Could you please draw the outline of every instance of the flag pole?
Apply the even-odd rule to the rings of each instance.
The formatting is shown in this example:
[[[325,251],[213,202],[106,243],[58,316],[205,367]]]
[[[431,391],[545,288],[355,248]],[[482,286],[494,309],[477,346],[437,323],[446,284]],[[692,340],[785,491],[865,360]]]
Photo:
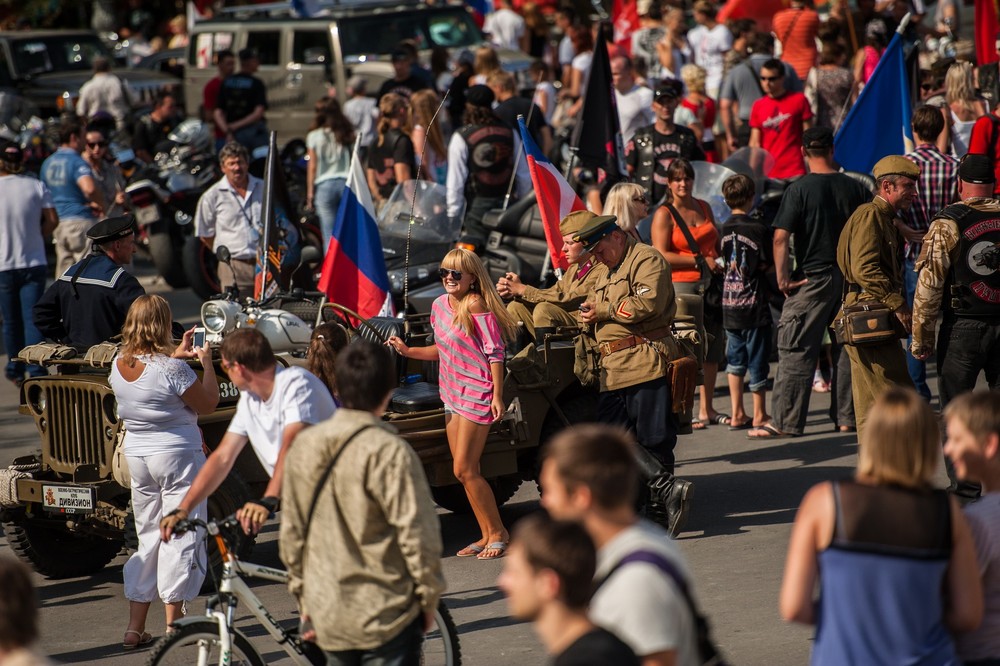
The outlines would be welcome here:
[[[501,211],[505,213],[508,208],[513,188],[516,181],[517,170],[520,159],[524,156],[524,149],[523,142],[519,142],[518,150],[514,162],[514,166]],[[535,106],[532,97],[532,101],[527,118],[525,124],[529,128]],[[518,114],[517,119],[522,120],[524,115]]]

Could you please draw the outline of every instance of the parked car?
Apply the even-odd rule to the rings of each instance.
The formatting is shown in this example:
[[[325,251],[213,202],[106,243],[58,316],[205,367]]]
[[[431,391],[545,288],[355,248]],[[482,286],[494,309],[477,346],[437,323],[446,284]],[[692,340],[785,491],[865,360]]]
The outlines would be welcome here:
[[[75,108],[81,86],[93,76],[93,60],[98,56],[113,57],[105,42],[96,33],[84,30],[48,30],[36,31],[0,32],[0,87],[8,87],[16,89],[39,109],[44,117],[54,116]],[[114,73],[126,82],[139,96],[142,101],[149,101],[159,89],[179,87],[181,80],[176,77],[156,71],[132,69],[114,69]]]
[[[219,18],[196,23],[191,33],[184,78],[186,108],[191,115],[201,108],[203,88],[217,73],[213,56],[220,50],[257,49],[260,65],[256,76],[262,79],[267,90],[269,109],[267,117],[270,129],[277,131],[280,145],[305,135],[314,117],[314,104],[332,85],[341,102],[345,101],[346,81],[355,74],[367,79],[369,93],[374,94],[382,83],[394,75],[389,56],[402,39],[412,39],[418,44],[422,62],[427,63],[431,49],[440,45],[454,52],[479,47],[486,41],[466,6],[459,4],[429,4],[412,0],[364,0],[330,7],[326,16],[311,18],[295,18],[289,6],[249,5],[224,9]],[[498,55],[505,70],[525,74],[531,59],[519,51],[500,50]]]

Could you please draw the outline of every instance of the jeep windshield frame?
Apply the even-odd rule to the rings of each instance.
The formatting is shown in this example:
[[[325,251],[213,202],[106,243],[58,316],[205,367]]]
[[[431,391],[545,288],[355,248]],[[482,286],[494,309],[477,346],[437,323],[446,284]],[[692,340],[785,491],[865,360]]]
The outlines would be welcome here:
[[[475,23],[470,13],[462,7],[456,6],[434,11],[420,10],[343,17],[338,19],[339,36],[342,54],[345,59],[363,56],[388,56],[403,39],[415,39],[418,50],[428,50],[438,46],[450,49],[473,48],[484,43],[484,36]]]
[[[111,55],[98,36],[89,34],[32,36],[28,33],[24,38],[9,39],[9,46],[13,63],[18,76],[22,78],[50,73],[60,73],[76,71],[91,71],[95,56],[104,56],[110,59]]]

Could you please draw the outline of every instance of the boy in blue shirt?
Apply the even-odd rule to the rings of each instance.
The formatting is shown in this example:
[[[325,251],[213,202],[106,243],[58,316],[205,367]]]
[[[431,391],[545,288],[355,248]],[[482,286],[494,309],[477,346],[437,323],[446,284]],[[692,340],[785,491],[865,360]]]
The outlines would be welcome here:
[[[723,322],[727,337],[727,369],[732,406],[731,430],[740,430],[769,423],[765,400],[769,368],[772,322],[766,291],[765,273],[773,264],[771,253],[772,238],[770,227],[747,216],[755,197],[754,181],[744,175],[734,175],[723,182],[722,193],[733,214],[721,228],[722,258],[725,262],[725,275],[722,300]],[[753,418],[748,418],[743,405],[744,379],[749,371],[749,389],[753,397]]]

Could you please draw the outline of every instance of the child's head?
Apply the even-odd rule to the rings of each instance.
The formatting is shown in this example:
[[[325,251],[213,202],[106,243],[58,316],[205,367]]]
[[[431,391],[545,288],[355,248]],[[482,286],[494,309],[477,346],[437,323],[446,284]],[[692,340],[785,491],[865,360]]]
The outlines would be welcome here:
[[[755,186],[753,180],[747,176],[742,174],[736,174],[726,179],[722,186],[722,193],[726,204],[733,210],[748,211],[752,206],[755,195]]]
[[[1000,466],[1000,394],[987,391],[970,392],[958,396],[947,405],[944,411],[947,436],[944,452],[953,463],[957,477],[962,480],[981,481],[986,470],[991,466]]]

